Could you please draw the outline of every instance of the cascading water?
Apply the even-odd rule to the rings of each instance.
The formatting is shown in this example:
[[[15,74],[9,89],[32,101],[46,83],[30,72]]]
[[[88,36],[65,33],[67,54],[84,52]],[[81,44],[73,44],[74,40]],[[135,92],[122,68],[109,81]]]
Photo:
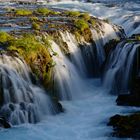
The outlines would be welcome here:
[[[104,62],[106,58],[105,51],[103,46],[111,40],[114,39],[118,39],[120,38],[118,32],[120,32],[119,30],[117,31],[114,30],[113,26],[107,23],[103,22],[102,25],[99,26],[99,30],[98,31],[94,29],[91,30],[93,39],[95,42],[96,46],[97,60],[96,60],[100,68]]]
[[[42,119],[44,115],[50,114],[54,113],[55,110],[51,101],[47,95],[46,94],[44,90],[39,87],[32,84],[29,74],[30,71],[28,67],[25,62],[16,56],[12,56],[5,54],[1,54],[0,57],[0,77],[1,81],[0,86],[1,95],[0,96],[1,102],[0,102],[2,106],[0,110],[0,116],[5,118],[10,122],[15,125],[15,124],[28,123],[33,123],[37,122]]]
[[[85,77],[87,72],[86,70],[86,66],[84,62],[84,57],[83,59],[81,51],[78,47],[78,45],[79,45],[75,38],[76,37],[71,34],[72,33],[66,32],[64,33],[60,32],[60,33],[62,37],[62,39],[68,46],[69,53],[71,54],[70,57],[71,57],[71,61],[77,66],[79,73],[80,71],[82,76],[85,75]]]
[[[118,94],[120,92],[124,93],[123,94],[128,92],[130,79],[131,79],[134,60],[135,57],[137,52],[137,48],[140,47],[140,44],[132,41],[133,42],[129,42],[131,43],[124,41],[118,44],[113,52],[111,52],[105,67],[105,71],[103,81],[104,85],[109,91],[110,92]]]
[[[32,139],[37,140],[77,140],[116,140],[116,138],[109,138],[110,128],[106,126],[109,117],[117,113],[125,113],[132,112],[131,109],[126,107],[124,108],[116,106],[115,101],[116,96],[107,95],[108,91],[101,86],[100,79],[86,78],[85,77],[88,67],[93,67],[98,70],[97,66],[97,62],[101,62],[100,66],[105,59],[103,47],[104,43],[108,42],[106,38],[111,37],[115,35],[116,38],[116,33],[111,28],[110,32],[107,26],[102,35],[101,34],[97,35],[98,32],[93,31],[93,38],[95,41],[94,45],[85,43],[81,50],[78,47],[72,36],[67,33],[62,33],[61,35],[63,39],[67,44],[69,49],[73,55],[72,56],[72,60],[65,56],[61,50],[61,47],[53,41],[51,41],[52,51],[53,49],[52,55],[53,59],[56,63],[54,70],[54,81],[59,90],[59,95],[61,99],[76,99],[78,100],[66,101],[62,101],[62,105],[66,109],[66,113],[54,116],[47,116],[45,120],[35,125],[24,125],[17,127],[13,129],[0,131],[0,139],[7,140],[11,139],[16,140],[18,139],[23,140],[27,139],[32,140]],[[138,47],[138,43],[130,43],[122,42],[122,44],[119,44],[113,52],[113,54],[109,56],[108,62],[106,66],[104,78],[107,82],[106,88],[109,85],[109,80],[111,81],[111,85],[114,80],[111,79],[115,78],[116,69],[119,69],[124,72],[122,74],[119,70],[119,74],[123,75],[124,80],[122,86],[126,88],[128,79],[131,72],[131,68],[133,59],[135,54]],[[134,15],[134,12],[116,6],[106,7],[106,5],[97,3],[93,4],[88,3],[88,4],[79,2],[75,3],[73,2],[69,3],[65,2],[66,3],[57,3],[52,6],[60,8],[73,9],[78,9],[82,11],[88,11],[92,14],[100,17],[105,18],[109,17],[114,23],[118,23],[126,27],[125,18],[119,15],[126,15],[132,12]],[[26,92],[29,86],[31,90],[36,89],[34,85],[23,78],[26,78],[21,70],[15,70],[14,66],[9,70],[16,71],[16,75],[17,79],[20,79],[20,82],[25,81],[27,87]],[[41,96],[41,105],[45,99],[46,95],[44,96],[42,89],[38,89],[42,91],[39,95],[37,91],[36,91],[31,94],[35,97],[39,96],[39,99]],[[10,110],[13,109],[13,105],[6,104]],[[138,23],[134,32],[139,32],[139,28]],[[13,102],[14,106],[24,106],[17,103]],[[132,34],[133,32],[131,27],[128,34]],[[123,70],[124,66],[127,66],[127,71]],[[20,101],[24,102],[26,101],[22,97]],[[109,73],[109,69],[111,72],[111,65],[112,67],[112,71],[113,72]],[[81,67],[85,69],[82,72]],[[131,21],[131,25],[135,24]],[[84,59],[88,57],[88,61]],[[32,103],[35,105],[37,101]],[[96,61],[97,57],[100,60]],[[44,110],[42,107],[40,111]],[[132,14],[132,20],[134,17]],[[54,56],[53,52],[56,52]],[[113,19],[117,18],[116,21]],[[84,60],[84,62],[80,63]],[[25,70],[28,74],[27,70]],[[111,61],[112,59],[113,63]]]
[[[78,1],[80,2],[75,2],[71,0],[71,2],[62,2],[58,3],[50,4],[51,7],[56,8],[58,7],[59,8],[70,10],[76,10],[85,12],[89,12],[90,14],[102,19],[108,19],[115,24],[119,25],[123,27],[127,35],[130,36],[134,34],[138,34],[140,31],[140,9],[139,11],[140,4],[139,0],[93,0],[94,3],[85,3]],[[92,2],[92,0],[88,1],[91,2]],[[98,2],[100,3],[97,3]]]
[[[62,100],[67,99],[74,99],[78,97],[82,96],[81,94],[84,90],[87,85],[84,81],[88,76],[88,69],[90,69],[95,76],[94,71],[95,67],[97,68],[96,73],[100,71],[101,66],[105,60],[105,54],[103,46],[110,40],[115,38],[117,39],[119,38],[111,25],[105,23],[105,26],[103,23],[102,28],[102,33],[98,34],[97,31],[93,30],[92,29],[93,39],[94,40],[96,45],[90,44],[86,43],[84,40],[80,42],[83,46],[83,47],[88,47],[88,49],[86,53],[90,53],[91,54],[87,60],[91,60],[91,62],[86,64],[86,57],[85,52],[80,49],[80,44],[76,41],[75,36],[68,32],[60,32],[61,38],[62,36],[62,41],[66,43],[68,47],[69,54],[70,54],[69,58],[65,56],[61,50],[61,47],[58,45],[53,41],[51,41],[51,47],[53,51],[52,53],[53,59],[56,64],[54,69],[54,88],[58,91],[58,95]],[[97,65],[93,66],[94,67],[89,66],[95,64],[94,61],[96,61]],[[97,51],[91,51],[94,50],[95,46],[96,50]],[[54,51],[57,55],[53,55]],[[94,58],[95,54],[97,59],[94,59],[95,57]],[[80,83],[81,87],[79,89],[79,85]],[[108,26],[109,30],[106,29]],[[99,65],[99,69],[98,66],[96,66]],[[78,94],[80,93],[80,96]],[[88,44],[85,46],[84,45]]]
[[[79,74],[77,70],[74,65],[70,61],[61,51],[58,45],[53,41],[51,41],[52,50],[57,53],[57,55],[53,55],[53,60],[54,60],[56,64],[54,68],[54,85],[58,90],[59,95],[60,99],[64,100],[69,99],[74,99],[78,97],[78,92],[79,94],[82,89],[77,85],[81,84],[82,88],[84,86],[82,80],[82,79]]]

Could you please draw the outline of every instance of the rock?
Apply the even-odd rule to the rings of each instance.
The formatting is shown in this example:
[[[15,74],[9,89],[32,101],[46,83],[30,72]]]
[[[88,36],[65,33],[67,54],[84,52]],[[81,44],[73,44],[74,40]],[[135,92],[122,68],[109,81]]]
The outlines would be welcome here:
[[[136,95],[135,93],[135,95],[129,94],[127,95],[119,95],[116,101],[117,103],[117,105],[130,106],[138,106],[136,107],[140,106],[140,95]]]
[[[57,107],[60,112],[64,112],[63,106],[62,106],[60,102],[57,102]]]
[[[110,120],[108,124],[109,126],[113,126],[114,132],[113,131],[112,136],[123,138],[135,138],[139,139],[140,137],[140,113],[135,113],[135,114],[124,116],[120,115],[116,115],[110,118]]]
[[[129,94],[121,95],[119,95],[116,101],[117,103],[117,105],[132,106],[138,106],[139,108],[140,104],[140,85],[139,87],[140,83],[140,78],[138,78],[134,80],[136,81],[134,83],[133,81],[133,86]]]
[[[7,121],[6,120],[4,117],[1,117],[0,120],[0,126],[4,128],[11,128],[11,126],[9,122]]]

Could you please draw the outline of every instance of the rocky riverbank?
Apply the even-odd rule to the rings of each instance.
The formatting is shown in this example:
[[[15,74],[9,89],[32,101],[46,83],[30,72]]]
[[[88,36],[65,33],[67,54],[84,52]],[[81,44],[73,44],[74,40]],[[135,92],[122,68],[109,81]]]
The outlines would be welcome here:
[[[139,126],[140,118],[140,113],[138,112],[134,113],[130,113],[127,115],[118,115],[118,114],[111,117],[108,124],[109,126],[113,126],[113,130],[112,136],[124,138],[130,138],[139,139],[140,135],[139,136],[140,130],[140,124]],[[137,54],[133,62],[134,63],[133,70],[133,74],[130,81],[129,91],[125,92],[121,92],[120,96],[119,94],[116,100],[117,105],[122,106],[140,107],[140,84],[139,69],[140,65],[139,64],[140,60],[139,53],[139,48],[138,46],[137,53]],[[131,37],[137,41],[139,41],[139,35],[136,35]]]

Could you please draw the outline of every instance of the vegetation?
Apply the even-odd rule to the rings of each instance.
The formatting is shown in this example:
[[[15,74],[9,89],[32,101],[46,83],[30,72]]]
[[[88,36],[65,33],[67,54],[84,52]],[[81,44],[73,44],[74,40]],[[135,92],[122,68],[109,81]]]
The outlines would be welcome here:
[[[40,18],[34,16],[30,18],[30,21],[34,22],[32,21],[38,21],[39,19]]]
[[[36,11],[37,14],[40,14],[45,16],[50,14],[52,11],[47,8],[38,8]]]
[[[6,43],[12,40],[14,38],[12,36],[5,32],[2,32],[1,30],[0,35],[0,43]]]
[[[25,35],[12,41],[11,42],[8,48],[9,51],[14,51],[18,52],[18,54],[24,58],[24,59],[30,66],[33,72],[34,73],[35,73],[37,77],[42,79],[43,83],[48,84],[49,79],[51,76],[50,77],[51,71],[51,67],[53,66],[53,62],[50,56],[48,49],[45,45],[40,42],[42,41],[38,41],[34,35],[30,34],[25,34]]]
[[[81,31],[82,33],[85,29],[89,28],[89,26],[87,22],[82,19],[79,19],[74,22],[75,27]]]
[[[41,28],[41,27],[38,23],[34,22],[32,24],[32,29],[36,30],[40,30]]]
[[[33,12],[31,10],[25,9],[16,9],[15,12],[16,15],[19,16],[27,16],[32,15]]]
[[[97,21],[94,19],[90,19],[89,21],[93,27],[94,26],[95,26]]]
[[[90,17],[89,13],[83,13],[78,17],[80,17],[86,21],[89,21],[91,17]]]
[[[74,17],[78,17],[82,14],[78,11],[65,11],[64,13],[68,16]]]

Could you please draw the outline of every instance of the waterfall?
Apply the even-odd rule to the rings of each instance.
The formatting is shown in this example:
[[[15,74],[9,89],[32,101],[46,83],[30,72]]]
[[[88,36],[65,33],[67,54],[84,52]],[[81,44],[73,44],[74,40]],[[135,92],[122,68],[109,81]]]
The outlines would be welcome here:
[[[108,89],[110,92],[114,93],[118,93],[122,92],[124,93],[128,92],[129,85],[130,79],[132,75],[132,72],[134,59],[136,55],[137,49],[140,45],[136,42],[130,42],[122,41],[122,42],[118,44],[113,52],[111,52],[105,67],[105,71],[104,75],[103,80],[104,87]]]
[[[98,31],[94,29],[90,30],[92,31],[92,35],[94,42],[95,40],[97,55],[97,59],[99,67],[101,67],[106,58],[104,47],[106,43],[107,43],[111,40],[114,39],[118,39],[120,38],[119,33],[120,31],[118,30],[117,32],[117,29],[113,29],[116,27],[113,28],[113,26],[107,23],[103,22],[103,23],[101,22],[102,25],[100,25]]]
[[[67,32],[62,33],[61,31],[60,33],[62,37],[62,41],[63,41],[67,44],[71,59],[72,62],[77,66],[78,70],[81,74],[82,76],[84,75],[85,77],[87,72],[86,68],[86,64],[84,62],[84,58],[83,58],[81,50],[78,48],[79,45],[75,38],[75,36],[70,33],[66,31]]]
[[[1,106],[0,111],[0,116],[6,118],[11,124],[15,125],[23,123],[35,123],[41,120],[41,118],[42,120],[44,115],[48,115],[54,113],[55,109],[49,97],[48,97],[43,89],[37,86],[32,84],[29,74],[30,70],[24,61],[16,56],[11,56],[7,54],[1,54],[0,57],[0,81],[1,79],[0,88],[0,102]]]
[[[58,95],[61,100],[65,100],[74,99],[80,96],[77,95],[81,93],[80,92],[84,87],[85,86],[81,77],[80,77],[78,69],[76,69],[75,65],[63,54],[60,48],[54,41],[50,41],[52,48],[53,52],[55,52],[58,54],[56,55],[52,55],[54,60],[56,64],[54,68],[54,82],[55,86],[58,91],[59,95]],[[82,86],[80,87],[79,88],[79,83]]]
[[[81,91],[85,89],[86,83],[83,81],[88,78],[90,74],[90,78],[94,77],[97,73],[99,74],[102,65],[105,60],[106,56],[105,55],[104,45],[112,39],[118,39],[119,37],[113,27],[113,26],[106,23],[101,23],[103,24],[100,28],[102,29],[101,32],[98,32],[94,29],[91,30],[93,39],[94,42],[95,40],[95,44],[91,43],[87,43],[83,38],[80,42],[78,42],[73,34],[67,31],[63,32],[60,32],[60,33],[62,41],[63,42],[68,46],[66,46],[68,50],[69,56],[62,51],[63,49],[58,44],[53,41],[50,41],[51,45],[52,53],[52,57],[54,61],[56,64],[54,68],[54,75],[53,79],[54,83],[54,92],[58,92],[57,96],[62,100],[69,99],[74,99],[78,97],[78,99],[81,95],[79,97],[78,93],[82,93]],[[79,84],[81,85],[79,88]],[[106,29],[109,28],[109,30]]]

